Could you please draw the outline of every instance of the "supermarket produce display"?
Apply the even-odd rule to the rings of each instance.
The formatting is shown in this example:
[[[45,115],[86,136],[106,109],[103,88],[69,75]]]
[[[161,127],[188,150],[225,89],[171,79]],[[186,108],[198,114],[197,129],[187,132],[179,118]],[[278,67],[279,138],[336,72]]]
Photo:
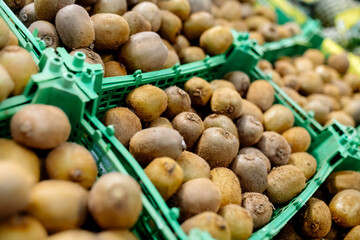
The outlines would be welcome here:
[[[282,1],[161,0],[157,1],[52,1],[0,1],[0,67],[2,78],[0,82],[0,171],[3,178],[0,197],[0,238],[33,239],[241,239],[302,239],[327,238],[356,239],[359,234],[360,144],[359,107],[360,77],[356,58],[351,53],[345,52],[323,37],[321,26],[292,6],[284,10]]]

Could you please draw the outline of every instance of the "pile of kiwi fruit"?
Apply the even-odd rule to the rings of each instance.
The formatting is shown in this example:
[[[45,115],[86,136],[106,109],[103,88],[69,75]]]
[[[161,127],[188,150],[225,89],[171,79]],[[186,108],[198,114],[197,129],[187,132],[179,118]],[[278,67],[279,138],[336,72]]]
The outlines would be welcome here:
[[[130,74],[139,69],[146,72],[169,68],[178,63],[184,64],[205,59],[207,54],[211,56],[223,53],[233,44],[232,28],[238,31],[249,31],[251,39],[255,39],[261,44],[286,38],[299,34],[301,30],[299,26],[293,22],[282,25],[276,25],[277,15],[273,9],[263,6],[255,6],[255,1],[219,0],[154,0],[150,1],[136,0],[63,0],[59,1],[43,0],[22,0],[18,1],[10,0],[6,3],[17,13],[19,18],[30,31],[38,30],[38,37],[45,41],[46,46],[56,48],[63,45],[72,55],[79,50],[87,55],[85,62],[101,64],[105,70],[105,77],[120,76]]]
[[[287,224],[274,239],[279,240],[296,240],[315,239],[338,240],[355,240],[360,239],[360,173],[352,170],[344,170],[332,173],[320,187],[314,195],[297,214],[294,219]]]
[[[256,80],[251,83],[248,75],[238,70],[227,74],[221,79],[207,80],[195,76],[178,86],[171,86],[163,90],[153,85],[142,85],[129,92],[126,98],[126,105],[110,109],[103,115],[103,122],[106,126],[113,125],[115,132],[115,137],[124,145],[143,168],[146,174],[170,207],[178,207],[180,211],[180,223],[186,233],[195,228],[206,230],[216,239],[248,239],[253,232],[270,222],[275,207],[284,206],[301,192],[305,187],[306,182],[317,172],[317,160],[306,151],[311,143],[311,138],[306,129],[294,126],[294,114],[283,105],[274,104],[275,89],[265,80]]]
[[[360,124],[360,76],[349,72],[349,59],[346,53],[335,54],[329,55],[327,59],[323,53],[316,49],[308,49],[302,56],[293,58],[287,57],[281,58],[272,65],[266,60],[259,61],[259,67],[266,73],[271,74],[274,81],[296,102],[304,109],[309,112],[313,112],[315,120],[325,126],[331,124],[334,119],[346,126],[350,126],[354,127]]]
[[[39,69],[37,65],[28,51],[18,45],[18,40],[14,34],[9,28],[5,21],[0,17],[0,103],[9,97],[18,95],[22,93],[26,85],[32,74],[38,73]]]
[[[129,229],[133,227],[138,219],[142,210],[141,191],[140,186],[132,177],[116,172],[108,173],[99,177],[96,163],[91,153],[83,146],[73,142],[67,142],[71,130],[71,126],[66,114],[59,108],[50,105],[36,104],[28,104],[11,117],[10,128],[12,139],[0,138],[0,239],[55,240],[83,239],[85,240],[138,239]]]

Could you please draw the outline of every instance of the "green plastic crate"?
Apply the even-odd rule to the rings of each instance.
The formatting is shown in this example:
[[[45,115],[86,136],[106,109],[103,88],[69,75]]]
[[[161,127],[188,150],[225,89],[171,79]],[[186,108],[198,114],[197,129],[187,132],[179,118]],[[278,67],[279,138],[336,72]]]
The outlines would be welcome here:
[[[49,73],[45,72],[32,76],[33,87],[36,91],[31,101],[25,103],[12,108],[0,110],[0,137],[8,138],[11,136],[9,128],[11,116],[28,104],[33,103],[49,104],[62,108],[69,118],[72,126],[72,132],[69,141],[76,142],[85,146],[93,155],[97,163],[100,175],[114,171],[132,175],[127,169],[118,159],[118,156],[111,150],[111,146],[103,139],[103,135],[100,130],[95,128],[97,121],[94,117],[90,117],[86,112],[85,106],[89,103],[90,99],[86,95],[75,83],[82,80],[76,78],[73,74],[69,72],[57,77],[51,77]],[[142,198],[143,210],[138,221],[132,230],[140,239],[147,239],[150,235],[154,239],[166,239],[173,240],[178,239],[169,227],[159,211],[155,209],[153,205],[146,195],[142,193]],[[44,82],[42,78],[47,79]]]
[[[149,180],[140,166],[123,145],[115,138],[113,126],[105,127],[100,121],[107,110],[117,106],[125,106],[125,99],[127,94],[132,90],[144,84],[152,84],[164,89],[164,88],[175,85],[182,87],[187,80],[194,76],[201,77],[209,81],[213,79],[218,79],[228,72],[238,70],[246,72],[253,79],[264,79],[268,78],[256,66],[257,60],[261,54],[255,42],[247,40],[247,34],[242,34],[237,37],[233,47],[230,51],[225,54],[217,56],[201,61],[151,73],[141,73],[139,70],[132,75],[108,78],[103,79],[102,87],[98,92],[99,98],[98,107],[93,122],[97,125],[93,126],[98,129],[103,133],[105,141],[109,144],[112,150],[124,165],[129,165],[133,169],[131,175],[137,175],[137,179],[142,183],[147,195],[162,213],[170,226],[179,239],[192,239],[185,236],[176,220],[178,216],[178,210],[174,209],[169,209],[163,199]],[[250,239],[256,240],[270,239],[275,236],[286,223],[311,196],[336,166],[345,161],[352,162],[354,152],[348,152],[348,147],[350,140],[341,138],[342,134],[335,123],[322,132],[317,129],[316,122],[301,109],[293,106],[293,101],[270,80],[276,91],[276,99],[275,103],[282,104],[290,108],[293,112],[298,126],[306,126],[313,129],[310,133],[314,137],[309,151],[316,159],[318,163],[318,170],[316,174],[307,184],[305,190],[288,204],[277,208],[270,223],[254,233]]]

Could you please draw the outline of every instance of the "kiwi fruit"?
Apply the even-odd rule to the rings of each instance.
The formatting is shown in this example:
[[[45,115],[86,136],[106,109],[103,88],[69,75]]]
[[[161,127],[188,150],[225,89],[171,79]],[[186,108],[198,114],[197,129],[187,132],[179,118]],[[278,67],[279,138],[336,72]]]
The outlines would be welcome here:
[[[311,137],[308,131],[305,129],[301,127],[293,127],[283,132],[282,136],[284,137],[289,144],[291,148],[291,152],[293,153],[298,152],[306,152],[309,147],[311,143]]]
[[[299,78],[295,75],[287,75],[283,77],[284,86],[295,90],[298,91],[299,91],[300,87],[300,82]]]
[[[349,189],[353,189],[359,191],[360,191],[360,173],[358,172],[352,171],[348,170],[350,171],[341,171],[332,173],[326,180],[326,187],[330,194],[334,195],[344,190]]]
[[[0,103],[8,97],[14,89],[15,88],[15,84],[11,77],[5,68],[1,65],[0,66]]]
[[[42,225],[38,220],[34,218],[29,216],[25,216],[15,215],[0,223],[0,239],[12,240],[21,239],[34,240],[43,239],[47,239],[48,234],[45,229]]]
[[[267,110],[264,114],[264,127],[266,131],[273,131],[281,134],[282,133],[290,128],[294,125],[295,119],[293,113],[288,108],[284,106],[279,104],[275,104]]]
[[[151,2],[142,2],[138,4],[131,10],[140,13],[146,20],[150,22],[152,31],[156,32],[160,29],[162,20],[159,8],[158,9],[157,5]]]
[[[290,155],[290,159],[288,163],[289,165],[293,165],[298,168],[303,172],[306,179],[307,180],[311,178],[315,173],[317,168],[317,162],[315,158],[313,156],[306,152],[295,152]]]
[[[37,35],[40,39],[44,41],[46,45],[46,47],[50,47],[55,49],[60,46],[60,41],[55,26],[51,23],[46,21],[40,20],[38,21],[34,21],[28,28],[29,31],[32,32],[36,29],[38,30],[38,34]]]
[[[334,119],[338,121],[340,123],[346,126],[350,126],[355,127],[355,122],[353,118],[348,114],[344,111],[332,111],[328,116],[327,120],[324,125],[326,126],[332,124]]]
[[[235,90],[236,90],[235,86],[230,82],[222,79],[216,79],[211,81],[210,82],[211,87],[212,85],[212,90],[214,91],[220,88],[229,88]]]
[[[303,238],[296,232],[292,223],[288,222],[280,231],[274,238],[276,240],[303,240]]]
[[[24,7],[26,0],[6,0],[4,1],[7,6],[13,11],[16,12],[22,8]]]
[[[116,14],[121,16],[127,12],[127,1],[125,0],[97,0],[95,4],[93,5],[92,10],[92,15],[99,13],[111,13]]]
[[[325,60],[324,54],[320,51],[316,49],[309,49],[302,55],[310,59],[314,65],[314,66],[318,66],[324,64]]]
[[[309,58],[303,57],[297,57],[299,58],[295,58],[293,63],[298,73],[308,72],[312,72],[314,68],[314,64],[313,63]],[[313,77],[313,75],[310,75],[310,77]]]
[[[360,238],[360,226],[355,226],[357,227],[352,228],[345,237],[344,240],[355,240]]]
[[[250,81],[249,77],[246,73],[239,71],[232,71],[234,72],[230,72],[225,75],[224,78],[232,83],[241,96],[241,97],[245,97],[246,94],[250,85]]]
[[[242,190],[244,192],[256,192],[263,193],[267,187],[267,168],[264,163],[260,158],[255,155],[241,154],[236,157],[232,163],[230,169],[236,174],[240,181]]]
[[[193,179],[200,178],[210,178],[210,168],[208,164],[204,159],[197,155],[191,152],[185,151],[183,151],[177,160],[178,165],[180,166],[183,171],[183,181],[186,182]]]
[[[210,179],[206,178],[196,178],[198,179],[193,179],[186,182],[182,185],[176,194],[176,204],[180,209],[181,216],[186,219],[195,215],[206,211],[217,212],[220,206],[221,202],[221,193],[218,188]],[[202,190],[206,189],[206,191]]]
[[[93,24],[95,33],[95,49],[100,50],[116,50],[128,40],[130,32],[129,26],[126,19],[116,14],[108,13],[99,13],[91,16],[91,20]],[[112,26],[110,31],[109,26]]]
[[[190,110],[191,104],[191,100],[189,94],[180,88],[176,86],[167,87],[164,91],[167,96],[167,107],[164,113],[164,115],[170,118],[171,119],[183,112],[186,112]]]
[[[200,46],[208,55],[212,56],[224,53],[232,44],[233,42],[233,37],[229,27],[225,27],[219,26],[215,26],[211,28],[202,33],[200,37]]]
[[[234,135],[238,140],[239,138],[239,136],[237,128],[233,121],[228,117],[226,115],[216,114],[211,114],[205,118],[203,123],[204,123],[205,130],[206,129],[213,127],[218,127],[228,131]]]
[[[257,6],[254,13],[256,15],[262,16],[266,17],[269,21],[274,22],[276,21],[277,17],[275,12],[269,7],[267,7],[260,5],[261,6]]]
[[[288,22],[283,25],[283,27],[285,27],[291,34],[291,36],[299,35],[301,32],[301,28],[299,24],[295,22]]]
[[[261,33],[254,31],[250,31],[249,34],[249,39],[256,40],[260,46],[264,44],[265,42],[265,40]]]
[[[319,93],[323,91],[323,83],[320,77],[315,72],[311,71],[306,71],[308,72],[303,72],[299,74],[300,88],[299,90],[301,94],[305,95],[305,96],[316,93]]]
[[[28,204],[30,200],[30,196],[31,188],[34,182],[33,177],[18,163],[14,161],[4,160],[0,162],[0,195],[5,197],[0,197],[0,220],[11,216],[24,209]]]
[[[326,83],[328,84],[324,84],[323,91],[324,94],[332,97],[336,99],[340,99],[341,97],[341,93],[338,87],[332,84]]]
[[[351,96],[352,94],[352,89],[350,85],[344,81],[340,80],[335,80],[331,83],[336,87],[337,87],[340,92],[340,95],[343,96]]]
[[[205,128],[204,129],[204,124],[200,117],[196,114],[191,112],[183,112],[179,114],[172,120],[172,124],[175,130],[176,130],[181,134],[184,139],[187,146],[187,150],[191,150],[194,149],[198,140],[202,134]]]
[[[207,12],[211,12],[211,0],[188,0],[188,1],[190,5],[191,13],[200,12],[202,11]]]
[[[308,103],[307,98],[301,95],[295,90],[291,88],[287,87],[282,87],[282,90],[293,100],[302,107]]]
[[[10,32],[9,28],[3,19],[0,19],[0,49],[1,49],[5,46],[6,46],[9,41],[10,37]]]
[[[230,229],[231,235],[231,239],[238,240],[244,240],[249,239],[252,233],[253,229],[253,222],[252,217],[249,211],[240,206],[236,204],[230,204],[223,207],[219,210],[219,215],[222,216],[227,223]]]
[[[234,29],[239,32],[247,32],[248,30],[248,28],[245,22],[246,21],[240,20],[233,20],[235,21],[231,21],[231,28]]]
[[[352,100],[344,107],[344,111],[354,119],[356,125],[358,125],[360,122],[360,100]]]
[[[235,174],[231,170],[227,168],[219,167],[220,168],[215,168],[210,171],[210,178],[213,183],[217,186],[220,191],[221,195],[221,200],[220,207],[223,207],[229,204],[241,204],[242,196],[242,191],[239,180]]]
[[[19,15],[18,17],[23,24],[26,26],[24,27],[29,27],[32,23],[38,20],[35,11],[35,9],[34,2],[23,7],[19,13]]]
[[[194,46],[190,47],[186,47],[180,50],[179,57],[182,64],[184,64],[202,60],[206,58],[206,55],[202,48]]]
[[[174,48],[178,54],[180,54],[181,50],[185,48],[190,47],[190,43],[188,39],[183,35],[178,35],[174,44],[173,45]]]
[[[67,240],[71,239],[84,240],[95,240],[97,239],[95,234],[91,232],[85,230],[77,229],[73,229],[75,230],[70,230],[64,231],[54,234],[47,238],[47,240]]]
[[[86,190],[78,184],[63,180],[45,180],[38,183],[32,188],[30,196],[30,201],[26,209],[27,213],[39,220],[41,222],[48,232],[56,232],[73,229],[81,226],[85,221],[87,213],[87,206],[88,194]]]
[[[272,65],[269,61],[262,59],[263,60],[259,60],[257,65],[262,71],[272,69]]]
[[[266,42],[270,42],[277,41],[279,39],[279,35],[277,27],[274,23],[267,22],[269,23],[266,23],[262,26],[261,26],[259,30],[262,35],[263,35],[264,39]]]
[[[66,114],[59,108],[54,106],[41,104],[31,104],[24,107],[13,116],[10,123],[11,134],[15,141],[26,146],[39,149],[48,149],[53,148],[65,142],[68,138],[70,134],[71,126]]]
[[[95,38],[95,32],[93,24],[90,17],[86,10],[82,7],[74,4],[66,6],[60,9],[56,15],[55,24],[58,33],[64,45],[70,49],[74,49],[88,47],[94,42]],[[36,8],[36,2],[35,4],[35,10]],[[73,17],[76,16],[76,18]]]
[[[243,194],[243,196],[242,207],[248,211],[249,211],[252,217],[253,223],[253,229],[255,230],[265,225],[270,221],[274,208],[272,204],[266,196],[260,193],[251,192],[247,192]]]
[[[268,185],[266,189],[265,193],[273,204],[283,204],[289,201],[299,194],[305,187],[306,180],[303,172],[298,168],[292,165],[284,165],[279,167],[273,168],[272,170],[268,175]]]
[[[175,51],[169,50],[168,53],[167,59],[166,61],[161,68],[162,69],[166,69],[171,68],[177,64],[181,63],[180,62],[180,61],[179,57]]]
[[[322,102],[314,100],[315,101],[310,101],[306,104],[303,106],[304,110],[308,112],[311,111],[314,113],[314,117],[316,121],[317,121],[321,124],[323,124],[327,121],[329,113],[330,113],[330,109],[326,104],[325,106]]]
[[[259,107],[262,111],[266,111],[267,110],[272,106],[275,99],[275,91],[274,89],[267,81],[263,80],[255,80],[249,87],[246,97],[247,100],[253,103]]]
[[[144,170],[145,173],[149,178],[166,202],[180,187],[183,181],[183,173],[182,168],[178,165],[176,161],[168,157],[160,157],[162,158],[157,158],[152,161]]]
[[[104,64],[105,70],[105,77],[124,76],[128,74],[127,73],[126,69],[124,65],[116,61],[109,61]]]
[[[173,129],[173,127],[171,123],[168,119],[163,117],[159,117],[159,118],[152,120],[154,121],[149,122],[148,128],[153,127],[164,127],[168,128]]]
[[[32,182],[38,182],[40,178],[40,160],[36,154],[32,150],[28,149],[17,143],[13,140],[2,138],[0,138],[0,162],[5,160],[17,163],[25,170],[27,171],[30,176],[32,176]]]
[[[334,196],[331,201],[329,205],[330,211],[331,211],[332,219],[338,226],[345,228],[351,228],[360,225],[360,192],[356,190],[352,189],[347,189],[342,191],[341,191]]]
[[[264,24],[269,22],[269,21],[266,17],[262,16],[258,16],[254,15],[245,19],[245,21],[250,31],[250,36],[251,34],[251,33],[255,33],[255,32],[261,36],[263,38],[262,34],[258,32],[257,32]]]
[[[69,5],[75,4],[75,0],[63,0],[59,1],[45,0],[35,0],[34,2],[34,6],[36,15],[38,20],[44,20],[50,22],[54,22],[57,14],[59,10]],[[74,19],[71,20],[74,21]],[[78,30],[80,29],[75,29]]]
[[[153,127],[137,132],[131,139],[129,145],[129,151],[140,164],[145,166],[149,164],[154,158],[163,157],[169,157],[173,159],[177,159],[180,155],[184,149],[186,145],[182,137],[178,131],[169,128],[159,127]],[[166,139],[166,141],[163,140]]]
[[[227,131],[221,128],[213,127],[205,130],[201,136],[199,141],[197,145],[196,152],[198,155],[206,160],[211,168],[222,167],[227,167],[232,161],[236,157],[239,147],[239,142],[234,135]]]
[[[19,46],[19,41],[16,36],[12,31],[9,31],[9,37],[8,41],[6,45],[9,46]]]
[[[238,156],[241,155],[248,155],[256,157],[261,159],[266,167],[268,173],[271,169],[271,164],[269,159],[259,150],[256,148],[250,147],[246,147],[244,148],[243,148],[239,151]]]
[[[214,113],[221,114],[225,115],[232,119],[238,118],[240,116],[242,107],[242,99],[239,93],[235,90],[228,88],[220,88],[216,90],[214,90],[212,95],[210,105],[211,103],[211,108]]]
[[[296,69],[290,62],[281,60],[282,61],[279,61],[275,62],[275,69],[280,75],[282,77],[289,75],[296,75],[297,73]]]
[[[94,5],[98,0],[76,0],[76,4],[80,5],[86,8],[87,7]]]
[[[112,125],[114,126],[115,133],[115,137],[126,147],[130,146],[129,145],[130,140],[135,133],[142,130],[142,127],[140,119],[131,111],[127,108],[121,107],[117,107],[109,110],[105,113],[103,121],[105,125],[105,126]]]
[[[283,78],[281,77],[279,73],[272,69],[268,69],[270,70],[265,70],[264,73],[270,75],[271,75],[271,77],[274,83],[275,83],[280,87],[284,87],[285,85]]]
[[[180,33],[182,28],[182,22],[180,18],[173,13],[165,10],[160,10],[161,20],[162,18],[161,25],[159,31],[158,31],[160,35],[171,43],[175,43],[177,37]]]
[[[181,224],[181,227],[186,234],[189,234],[191,229],[196,228],[207,232],[214,238],[220,240],[230,240],[231,238],[231,231],[227,222],[220,216],[215,213],[207,211],[202,213],[201,213],[187,220]]]
[[[15,84],[14,90],[12,91],[12,95],[18,95],[22,93],[29,80],[31,75],[35,74],[39,72],[39,68],[36,63],[33,59],[30,53],[23,48],[18,46],[5,46],[0,52],[0,65],[5,68],[8,73]]]
[[[126,102],[127,106],[134,111],[137,116],[143,121],[148,122],[153,120],[157,118],[166,110],[167,106],[167,96],[165,92],[161,89],[157,87],[150,85],[143,85],[133,90],[127,95]]]
[[[91,214],[94,219],[99,226],[104,229],[127,228],[133,227],[137,221],[142,210],[141,191],[140,185],[131,177],[117,172],[113,172],[101,176],[93,186],[89,194],[88,207]]]
[[[349,61],[348,56],[346,52],[342,52],[344,53],[336,54],[331,54],[327,60],[327,64],[331,67],[333,68],[341,74],[345,74],[346,73],[348,69],[350,64]]]
[[[241,115],[239,116],[244,116],[246,115],[255,117],[259,122],[263,123],[263,114],[261,110],[258,106],[251,102],[245,99],[242,99],[242,106]]]
[[[315,68],[315,72],[320,76],[323,81],[323,82],[328,83],[332,82],[334,80],[338,79],[340,76],[338,72],[334,69],[329,66],[325,65],[320,65]]]
[[[226,1],[221,5],[219,11],[220,9],[219,15],[220,13],[220,17],[229,21],[240,19],[242,16],[241,8],[241,4],[239,2],[235,1]]]
[[[189,41],[199,39],[203,32],[215,26],[215,22],[214,18],[210,13],[206,12],[198,12],[191,14],[189,18],[184,22],[183,27],[183,33]]]
[[[350,85],[353,91],[353,92],[360,91],[360,76],[357,75],[353,73],[346,73],[348,74],[344,75],[343,80]]]
[[[123,44],[119,53],[119,59],[126,67],[126,69],[132,72],[138,69],[142,70],[144,72],[148,72],[158,70],[163,66],[167,59],[168,50],[166,46],[163,42],[158,34],[153,32],[140,32],[130,36],[128,41],[124,45]]]
[[[201,78],[195,76],[190,79],[186,82],[184,86],[184,90],[188,93],[191,99],[191,104],[195,106],[205,106],[209,101],[212,95],[213,94],[211,85],[205,80]]]
[[[240,143],[242,147],[247,147],[251,146],[255,144],[259,141],[262,136],[264,130],[263,126],[260,121],[259,121],[254,117],[250,115],[244,115],[237,119],[236,124],[238,130],[239,138]]]
[[[150,22],[145,19],[140,13],[133,11],[127,11],[122,17],[127,21],[129,29],[129,35],[133,35],[140,32],[151,31],[151,26]]]
[[[171,12],[177,16],[183,21],[187,20],[190,15],[190,13],[191,11],[189,2],[186,0],[160,0],[158,3],[159,8],[162,9],[166,10]]]
[[[52,150],[47,156],[45,162],[46,170],[49,177],[51,179],[68,180],[79,184],[86,189],[88,189],[92,186],[96,179],[98,174],[97,167],[95,160],[87,149],[82,146],[75,143],[67,142]]]
[[[169,52],[171,51],[175,53],[177,53],[174,47],[173,48],[173,44],[172,46],[169,41],[163,38],[162,39],[163,43],[165,44]]]
[[[293,36],[292,35],[291,31],[289,31],[289,28],[287,28],[281,25],[278,25],[276,26],[277,30],[279,39],[289,38]]]
[[[86,58],[85,57],[85,62],[91,64],[101,64],[104,69],[105,67],[104,63],[100,55],[89,48],[79,48],[81,49],[77,49],[71,52],[70,51],[70,55],[74,56],[76,52],[81,52],[85,54]]]
[[[327,96],[323,94],[311,94],[308,98],[309,101],[320,101],[323,105],[327,106],[330,110],[330,111],[334,111],[342,109],[341,108],[341,104],[334,98],[330,96]]]
[[[108,231],[103,231],[97,234],[97,240],[138,240],[134,233],[129,230],[106,230]]]

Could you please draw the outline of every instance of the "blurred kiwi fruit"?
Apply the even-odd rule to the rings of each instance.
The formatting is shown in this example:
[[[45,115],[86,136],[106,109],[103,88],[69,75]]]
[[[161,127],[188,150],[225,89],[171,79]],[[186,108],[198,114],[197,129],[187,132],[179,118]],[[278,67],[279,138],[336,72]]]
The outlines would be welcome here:
[[[273,88],[267,81],[263,80],[255,80],[249,87],[246,97],[247,100],[253,103],[259,107],[262,111],[265,111],[271,107],[274,101],[275,97],[275,91]]]
[[[191,14],[189,18],[184,22],[183,27],[183,33],[186,38],[191,41],[194,40],[199,39],[203,32],[215,26],[215,22],[214,18],[210,13],[201,11],[202,12],[198,12]]]
[[[178,156],[177,162],[182,169],[183,171],[183,181],[186,182],[193,179],[200,178],[210,178],[210,168],[208,164],[204,159],[197,155],[191,152],[185,151],[183,151],[179,157]]]
[[[35,8],[34,3],[31,3],[23,7],[19,13],[19,16],[18,16],[20,20],[25,26],[25,27],[29,27],[32,23],[38,20],[35,12]]]
[[[253,223],[253,229],[255,230],[260,228],[265,225],[270,221],[274,208],[272,204],[266,196],[260,193],[250,192],[245,192],[243,195],[242,207],[249,211],[252,217]]]
[[[311,143],[311,137],[309,133],[305,128],[299,127],[293,127],[289,129],[282,133],[282,135],[286,140],[289,144],[291,148],[291,152],[293,153],[298,152],[306,152],[309,147]]]
[[[109,61],[105,63],[104,62],[105,72],[105,77],[109,77],[122,76],[127,75],[127,73],[126,69],[124,65],[116,61]]]
[[[288,164],[293,165],[298,168],[303,172],[305,177],[307,180],[311,178],[316,172],[317,167],[317,163],[315,158],[313,156],[306,152],[295,152],[290,155],[290,159],[288,163]]]
[[[38,34],[37,35],[40,39],[44,41],[46,45],[46,47],[51,47],[55,49],[60,46],[60,41],[55,26],[51,23],[46,21],[40,20],[38,21],[34,21],[28,28],[29,31],[32,32],[36,29],[38,30]]]
[[[204,52],[212,56],[224,53],[232,44],[233,42],[233,37],[230,28],[220,26],[216,26],[207,30],[201,34],[200,41],[200,47],[203,48]]]
[[[204,125],[205,129],[207,129],[213,127],[218,127],[228,131],[234,135],[238,140],[239,138],[239,136],[237,128],[233,121],[228,117],[224,115],[218,114],[210,114],[212,115],[208,115],[204,120]]]
[[[140,32],[151,31],[151,25],[140,13],[133,11],[127,11],[123,16],[123,17],[127,22],[130,30],[129,35],[132,35]]]
[[[92,10],[92,15],[99,13],[111,13],[116,14],[122,16],[127,10],[127,1],[125,0],[97,0],[95,4],[93,5]]]
[[[201,78],[195,76],[190,79],[186,82],[184,86],[184,90],[188,93],[191,99],[191,104],[197,106],[205,106],[208,102],[213,94],[211,85],[205,80]]]
[[[247,147],[243,148],[239,151],[238,155],[249,155],[257,157],[261,159],[266,167],[267,168],[267,172],[270,172],[271,168],[271,164],[269,160],[259,149],[252,147]]]
[[[240,116],[242,107],[242,99],[239,93],[235,90],[228,88],[220,88],[216,90],[214,90],[212,95],[210,105],[211,103],[211,108],[214,113],[221,114],[225,115],[232,119],[238,118]]]
[[[332,173],[326,180],[326,187],[330,194],[334,195],[344,190],[349,189],[353,189],[359,191],[360,191],[360,173],[354,171],[349,170],[345,171],[341,171]]]
[[[184,64],[202,60],[206,58],[206,54],[204,52],[202,48],[194,46],[190,46],[192,47],[188,47],[182,48],[179,54],[179,57],[182,64]]]

